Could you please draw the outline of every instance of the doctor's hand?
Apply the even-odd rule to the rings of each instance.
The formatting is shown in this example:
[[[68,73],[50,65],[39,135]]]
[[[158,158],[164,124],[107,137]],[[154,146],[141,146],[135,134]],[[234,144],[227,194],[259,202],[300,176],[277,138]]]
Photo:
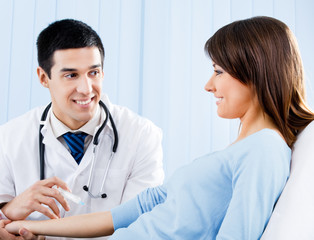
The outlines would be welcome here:
[[[34,184],[22,193],[13,199],[4,206],[1,209],[7,218],[13,220],[22,220],[24,219],[33,212],[37,211],[48,217],[52,219],[56,218],[60,218],[60,212],[58,207],[55,201],[56,200],[61,204],[63,208],[67,211],[69,210],[69,205],[65,199],[58,190],[51,188],[55,185],[69,191],[67,184],[60,179],[56,177],[52,177],[44,180],[39,181]]]
[[[19,230],[19,234],[21,235],[21,239],[18,240],[43,240],[47,239],[46,238],[45,236],[37,236],[31,233],[31,232],[24,228],[23,228]]]
[[[16,236],[12,234],[11,234],[4,229],[5,225],[11,221],[8,220],[0,220],[0,240],[45,240],[45,237],[43,236],[36,236],[24,228],[20,229],[20,232],[21,236]]]

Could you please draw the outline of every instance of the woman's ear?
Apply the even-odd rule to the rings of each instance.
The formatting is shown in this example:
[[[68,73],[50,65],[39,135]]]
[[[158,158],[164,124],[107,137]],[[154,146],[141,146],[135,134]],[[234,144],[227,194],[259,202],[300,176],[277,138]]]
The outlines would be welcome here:
[[[49,82],[48,80],[50,79],[45,71],[40,67],[38,67],[37,70],[37,74],[40,82],[42,86],[47,87],[45,88],[49,88]]]

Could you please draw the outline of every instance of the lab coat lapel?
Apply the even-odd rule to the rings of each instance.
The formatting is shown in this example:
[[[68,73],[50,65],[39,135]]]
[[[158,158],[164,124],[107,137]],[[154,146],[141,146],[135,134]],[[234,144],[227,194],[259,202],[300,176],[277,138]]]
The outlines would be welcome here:
[[[63,146],[61,142],[57,139],[55,137],[50,126],[45,126],[42,130],[43,138],[43,142],[45,145],[45,172],[46,178],[53,176],[57,176],[65,181],[70,180],[66,177],[73,174],[73,172],[77,171],[78,167],[77,163],[75,161],[68,150]]]

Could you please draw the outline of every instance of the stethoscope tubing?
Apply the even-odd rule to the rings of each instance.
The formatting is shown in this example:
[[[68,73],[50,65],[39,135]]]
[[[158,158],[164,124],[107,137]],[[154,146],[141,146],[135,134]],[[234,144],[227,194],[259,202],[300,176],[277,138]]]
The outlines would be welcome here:
[[[39,147],[40,165],[40,180],[46,179],[45,178],[45,169],[44,158],[45,146],[43,143],[43,136],[41,132],[42,129],[45,123],[45,121],[47,117],[49,110],[51,107],[52,103],[49,103],[45,109],[41,117],[40,125],[39,130]]]

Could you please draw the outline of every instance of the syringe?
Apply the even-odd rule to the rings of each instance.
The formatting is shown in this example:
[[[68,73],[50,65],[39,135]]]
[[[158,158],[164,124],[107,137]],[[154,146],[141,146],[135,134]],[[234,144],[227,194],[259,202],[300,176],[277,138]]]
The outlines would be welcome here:
[[[61,188],[56,186],[55,184],[52,188],[56,189],[60,192],[63,197],[69,200],[70,200],[75,203],[82,205],[82,206],[86,204],[80,200],[82,199],[80,197],[73,194]]]

